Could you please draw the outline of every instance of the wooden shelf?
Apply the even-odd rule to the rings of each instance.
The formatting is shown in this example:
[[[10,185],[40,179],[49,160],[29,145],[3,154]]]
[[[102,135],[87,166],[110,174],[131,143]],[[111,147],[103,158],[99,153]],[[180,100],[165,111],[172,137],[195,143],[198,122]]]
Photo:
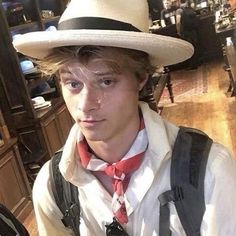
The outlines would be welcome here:
[[[3,8],[0,8],[0,52],[1,56],[0,73],[0,107],[11,137],[17,137],[19,150],[21,158],[26,166],[27,163],[42,160],[42,162],[47,161],[56,150],[63,146],[69,131],[72,125],[72,121],[61,96],[59,85],[56,80],[48,80],[48,84],[52,89],[41,94],[47,100],[56,99],[49,108],[38,111],[35,110],[31,101],[31,89],[36,87],[32,85],[39,86],[36,82],[44,79],[41,75],[29,82],[21,69],[20,64],[22,60],[30,59],[15,50],[12,43],[12,38],[17,34],[22,34],[37,31],[41,31],[52,25],[55,27],[65,7],[64,0],[20,0],[19,3],[23,5],[24,11],[18,14],[25,14],[25,18],[31,20],[24,23],[10,27],[9,26],[12,20]],[[45,19],[41,18],[41,13],[44,9],[53,11],[55,16]],[[0,149],[1,153],[6,151],[10,145],[6,142]],[[21,18],[18,20],[14,18],[15,22],[21,22]]]
[[[12,138],[9,140],[5,141],[3,146],[1,147],[0,148],[0,156],[2,156],[9,148],[15,144],[16,144],[17,140],[16,138]]]
[[[0,201],[11,210],[13,214],[19,218],[20,220],[24,220],[29,213],[32,209],[32,204],[30,196],[31,196],[31,191],[30,187],[22,162],[18,149],[17,142],[17,138],[12,138],[6,142],[3,148],[0,148]]]

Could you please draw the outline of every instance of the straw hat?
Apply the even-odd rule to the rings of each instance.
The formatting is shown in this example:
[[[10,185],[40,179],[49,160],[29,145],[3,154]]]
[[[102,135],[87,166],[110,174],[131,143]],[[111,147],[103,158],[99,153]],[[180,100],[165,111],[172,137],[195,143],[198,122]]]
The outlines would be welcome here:
[[[191,57],[193,53],[193,48],[191,44],[185,41],[176,38],[149,33],[149,17],[148,4],[146,0],[72,0],[60,18],[57,31],[44,31],[27,33],[16,37],[13,42],[14,47],[21,53],[31,57],[41,59],[50,54],[52,48],[64,46],[81,45],[93,45],[108,46],[134,49],[146,52],[151,56],[152,62],[156,65],[163,66],[178,63]]]

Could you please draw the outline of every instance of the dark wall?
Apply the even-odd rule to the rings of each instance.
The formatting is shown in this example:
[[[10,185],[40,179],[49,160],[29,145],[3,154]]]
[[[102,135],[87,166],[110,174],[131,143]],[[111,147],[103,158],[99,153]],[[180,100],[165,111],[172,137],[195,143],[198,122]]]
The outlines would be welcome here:
[[[151,15],[153,21],[154,20],[160,19],[160,13],[163,8],[163,5],[162,0],[148,0],[149,7],[149,11]]]

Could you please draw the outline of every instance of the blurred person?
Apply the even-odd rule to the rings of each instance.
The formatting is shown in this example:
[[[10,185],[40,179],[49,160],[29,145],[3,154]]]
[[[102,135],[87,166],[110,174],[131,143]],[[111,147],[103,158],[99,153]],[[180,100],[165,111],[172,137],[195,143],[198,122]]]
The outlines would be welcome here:
[[[175,24],[175,7],[173,7],[172,2],[171,0],[164,0],[163,3],[164,9],[162,9],[161,14],[161,26],[163,27],[173,24]]]
[[[180,0],[180,8],[176,10],[176,30],[178,35],[183,39],[191,43],[194,47],[194,54],[191,59],[190,58],[186,64],[189,69],[197,69],[197,68],[200,64],[200,55],[198,35],[198,20],[197,15],[195,11],[192,6],[191,7],[192,3],[190,0]]]

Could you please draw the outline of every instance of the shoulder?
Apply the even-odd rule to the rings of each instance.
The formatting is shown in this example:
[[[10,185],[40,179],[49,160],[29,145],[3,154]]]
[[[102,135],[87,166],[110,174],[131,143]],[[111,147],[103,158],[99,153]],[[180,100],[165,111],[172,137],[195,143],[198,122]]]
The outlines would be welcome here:
[[[49,171],[49,165],[50,161],[47,161],[40,170],[37,176],[33,186],[33,192],[32,190],[33,196],[33,201],[35,202],[39,202],[43,200],[46,200],[42,198],[47,198],[48,201],[50,189]]]
[[[41,209],[45,212],[50,212],[52,208],[54,209],[54,213],[56,213],[56,215],[60,215],[60,211],[56,205],[54,199],[53,194],[51,188],[51,182],[50,178],[49,167],[50,161],[49,161],[45,163],[38,174],[36,180],[35,180],[32,193],[33,197],[33,201],[35,208],[43,208]],[[44,203],[47,202],[47,204]]]
[[[223,194],[223,192],[226,194],[231,194],[236,197],[236,160],[226,147],[218,143],[213,143],[209,154],[207,166],[205,179],[206,189],[206,196],[210,197],[213,193],[218,194]]]
[[[209,154],[208,166],[208,170],[213,174],[217,176],[221,176],[226,174],[229,173],[235,172],[234,174],[236,178],[236,160],[227,148],[221,144],[217,143],[213,143]]]
[[[161,10],[161,15],[163,16],[165,14],[166,10],[164,9]]]
[[[176,11],[176,15],[181,15],[183,11],[183,9],[182,8],[178,8]]]
[[[48,189],[49,173],[49,165],[50,161],[49,161],[45,163],[40,170],[38,174],[34,183],[33,190],[33,194],[35,193],[37,194],[43,191],[40,190],[42,187],[46,189],[47,187]]]
[[[33,189],[33,198],[34,210],[37,222],[38,231],[40,232],[40,235],[56,235],[60,236],[65,235],[72,235],[71,230],[67,228],[63,225],[61,220],[62,218],[62,214],[55,202],[52,192],[51,187],[51,181],[49,175],[49,167],[50,161],[47,161],[41,169],[35,181]]]
[[[236,208],[232,205],[236,198],[236,160],[227,149],[223,146],[217,143],[213,143],[209,156],[206,172],[205,179],[205,196],[206,210],[203,221],[204,221],[203,226],[204,225],[203,231],[209,231],[206,234],[215,235],[228,235],[232,236],[235,235],[236,229],[235,221],[236,213]]]

